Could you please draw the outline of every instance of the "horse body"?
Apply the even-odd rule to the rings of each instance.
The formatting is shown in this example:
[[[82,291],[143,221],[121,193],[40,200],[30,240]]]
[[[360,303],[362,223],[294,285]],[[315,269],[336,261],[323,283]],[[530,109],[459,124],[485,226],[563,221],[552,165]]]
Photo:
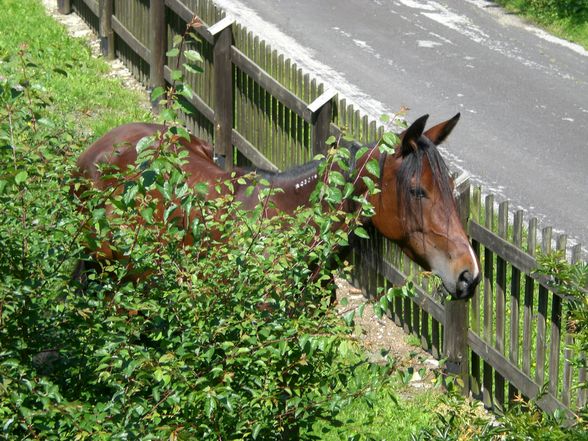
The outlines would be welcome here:
[[[424,132],[427,116],[420,118],[401,135],[401,144],[393,155],[385,155],[375,146],[355,166],[361,175],[369,175],[363,163],[372,158],[380,162],[380,193],[369,197],[369,202],[375,207],[375,214],[370,220],[380,233],[399,244],[404,252],[426,269],[439,275],[449,293],[456,298],[463,299],[471,297],[479,280],[478,263],[461,224],[452,194],[452,184],[445,165],[436,148],[449,134],[459,119],[459,115]],[[140,139],[165,130],[164,125],[133,123],[116,128],[95,142],[78,160],[80,174],[90,179],[98,189],[110,188],[114,184],[100,176],[97,164],[105,163],[123,170],[137,160],[136,146]],[[308,205],[310,195],[318,183],[317,162],[312,162],[283,173],[261,173],[273,189],[281,189],[272,193],[267,215],[271,216],[279,211],[291,214],[299,207]],[[192,136],[190,140],[178,139],[180,146],[189,152],[184,168],[190,186],[202,181],[212,185],[231,179],[232,175],[214,164],[211,145]],[[259,202],[258,193],[262,188],[258,185],[252,195],[245,191],[249,184],[241,185],[235,182],[233,193],[244,209],[253,209]],[[363,180],[357,179],[355,191],[358,195],[365,191]],[[237,176],[244,176],[245,172],[236,170]]]

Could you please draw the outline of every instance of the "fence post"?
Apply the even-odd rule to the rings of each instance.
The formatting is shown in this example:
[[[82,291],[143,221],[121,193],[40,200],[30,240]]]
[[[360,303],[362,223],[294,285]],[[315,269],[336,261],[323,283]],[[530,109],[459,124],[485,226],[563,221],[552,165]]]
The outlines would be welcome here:
[[[468,319],[467,302],[462,300],[449,301],[444,305],[445,309],[445,322],[443,330],[443,350],[446,361],[446,369],[448,373],[458,377],[459,385],[463,395],[469,394],[469,371],[468,348],[467,336],[468,330]]]
[[[115,55],[114,40],[114,34],[112,28],[113,0],[100,0],[99,7],[99,21],[100,47],[102,55],[106,58],[110,60],[114,59]]]
[[[72,9],[71,0],[57,0],[58,13],[66,15],[72,13]]]
[[[446,366],[447,372],[458,377],[462,394],[466,396],[469,392],[469,358],[468,335],[468,303],[465,301],[458,300],[456,301],[451,301],[445,304],[445,317],[443,341],[443,351],[446,358]],[[469,215],[470,205],[470,183],[468,177],[463,175],[456,179],[457,200],[458,210],[462,223],[467,232],[467,223]]]
[[[332,117],[333,99],[338,93],[333,89],[328,89],[311,103],[308,105],[307,110],[310,114],[310,118],[312,122],[313,142],[313,155],[321,154],[325,152],[325,142],[329,136],[330,132],[330,125]]]
[[[224,158],[224,166],[227,171],[233,169],[233,146],[232,141],[233,119],[233,73],[231,55],[231,47],[233,42],[232,29],[233,20],[226,17],[207,29],[214,38],[213,56],[214,70],[214,144],[214,152],[215,156],[222,156],[221,163]]]
[[[165,4],[164,0],[151,0],[150,5],[150,15],[151,31],[150,48],[151,52],[149,85],[151,90],[156,88],[165,86],[164,68],[166,63],[167,38],[167,33],[165,15]],[[157,114],[159,100],[151,101],[152,109]]]

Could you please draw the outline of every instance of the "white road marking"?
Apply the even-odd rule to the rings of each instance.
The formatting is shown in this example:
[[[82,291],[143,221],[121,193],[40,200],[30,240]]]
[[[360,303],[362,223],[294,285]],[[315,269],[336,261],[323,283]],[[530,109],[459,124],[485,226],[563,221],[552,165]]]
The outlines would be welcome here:
[[[426,0],[419,2],[412,0],[398,0],[400,4],[417,11],[421,15],[446,27],[466,37],[472,41],[500,54],[510,59],[517,61],[525,66],[548,74],[555,75],[568,80],[575,80],[572,76],[559,70],[558,66],[549,65],[545,65],[529,59],[521,55],[521,51],[510,42],[496,40],[477,26],[466,16],[453,11],[448,7],[432,0]],[[524,28],[542,38],[554,42],[558,40],[548,34],[535,28],[525,25]],[[470,3],[480,7],[485,4],[480,0],[465,0]],[[567,47],[573,48],[571,42]]]
[[[365,51],[369,54],[373,56],[377,59],[381,59],[381,55],[374,50],[368,43],[362,40],[357,39],[353,39],[354,44],[361,49]]]
[[[433,41],[425,40],[418,40],[417,43],[418,47],[427,48],[433,48],[435,47],[442,46],[442,43],[437,42]]]

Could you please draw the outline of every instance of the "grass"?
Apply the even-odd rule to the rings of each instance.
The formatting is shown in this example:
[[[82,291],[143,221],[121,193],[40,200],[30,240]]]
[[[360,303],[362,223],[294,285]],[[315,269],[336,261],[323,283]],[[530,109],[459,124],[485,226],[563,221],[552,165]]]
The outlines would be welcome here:
[[[331,431],[327,431],[327,425],[323,423],[315,425],[315,433],[321,440],[330,441],[349,439],[392,440],[397,441],[410,440],[411,436],[430,426],[436,419],[435,411],[442,404],[442,394],[439,388],[429,388],[425,392],[417,391],[413,387],[405,385],[399,377],[395,377],[386,389],[380,389],[371,407],[361,401],[352,403],[342,411],[336,421],[331,427]],[[337,424],[341,427],[334,428]]]
[[[503,6],[509,11],[513,12],[522,16],[526,19],[539,25],[555,35],[576,43],[588,50],[588,9],[585,5],[580,13],[569,16],[557,16],[555,13],[548,10],[539,10],[533,7],[533,3],[528,0],[496,0],[497,3]],[[574,2],[572,0],[568,0],[569,4]]]
[[[149,120],[150,116],[140,104],[145,98],[141,93],[124,89],[117,79],[107,79],[104,75],[110,67],[104,60],[93,58],[85,40],[68,36],[64,28],[46,15],[45,10],[39,1],[3,0],[0,18],[0,28],[8,31],[0,33],[0,75],[2,75],[4,63],[18,62],[18,51],[24,52],[28,71],[35,70],[38,74],[34,77],[42,79],[40,84],[53,98],[49,104],[55,117],[69,119],[83,131],[93,136],[100,135],[109,129],[124,122]]]

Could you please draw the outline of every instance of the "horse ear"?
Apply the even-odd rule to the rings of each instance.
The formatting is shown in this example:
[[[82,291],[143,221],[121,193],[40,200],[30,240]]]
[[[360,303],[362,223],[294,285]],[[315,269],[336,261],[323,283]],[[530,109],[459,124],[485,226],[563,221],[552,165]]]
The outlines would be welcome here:
[[[441,144],[450,134],[460,118],[460,113],[457,113],[454,117],[431,128],[427,130],[424,134],[429,139],[436,145]]]
[[[417,150],[418,148],[418,139],[422,136],[429,114],[422,116],[412,123],[413,124],[404,131],[402,138],[402,156],[405,156]]]

